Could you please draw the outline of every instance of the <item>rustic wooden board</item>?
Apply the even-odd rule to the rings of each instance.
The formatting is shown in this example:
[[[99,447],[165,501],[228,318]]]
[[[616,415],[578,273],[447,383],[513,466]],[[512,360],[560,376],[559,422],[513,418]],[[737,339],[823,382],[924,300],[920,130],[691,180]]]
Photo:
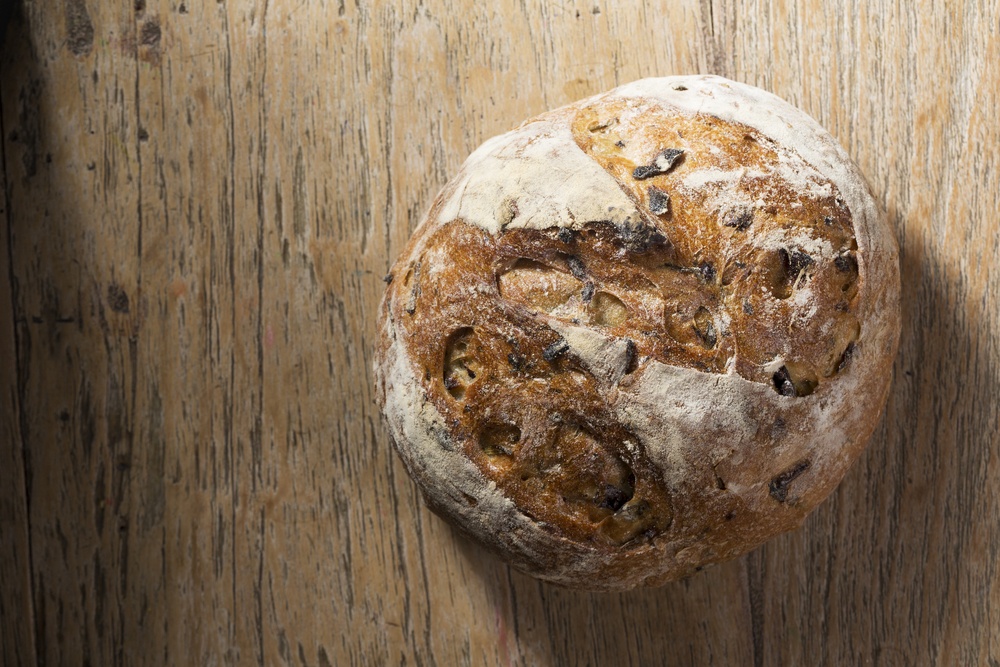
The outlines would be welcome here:
[[[517,665],[606,664],[1000,664],[1000,224],[1000,9],[996,0],[920,2],[526,0],[373,2],[136,0],[132,3],[26,0],[10,28],[0,64],[4,190],[0,252],[0,648],[5,664]],[[512,572],[428,512],[389,445],[372,397],[371,354],[382,277],[434,195],[478,143],[535,113],[643,76],[709,71],[767,88],[807,110],[838,137],[868,175],[900,239],[905,327],[886,416],[860,463],[802,528],[738,560],[661,589],[609,596],[560,590]]]

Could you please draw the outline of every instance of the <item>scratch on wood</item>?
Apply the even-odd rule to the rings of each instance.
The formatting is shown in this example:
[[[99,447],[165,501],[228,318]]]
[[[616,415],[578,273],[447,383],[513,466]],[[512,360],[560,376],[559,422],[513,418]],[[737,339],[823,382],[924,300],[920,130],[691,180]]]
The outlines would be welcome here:
[[[762,556],[759,551],[749,555],[746,559],[748,574],[748,594],[750,606],[750,617],[754,667],[761,667],[765,664],[764,655],[764,575],[761,569]]]
[[[307,204],[306,175],[302,147],[298,146],[296,154],[292,183],[293,193],[293,233],[300,243],[304,242],[307,213]]]

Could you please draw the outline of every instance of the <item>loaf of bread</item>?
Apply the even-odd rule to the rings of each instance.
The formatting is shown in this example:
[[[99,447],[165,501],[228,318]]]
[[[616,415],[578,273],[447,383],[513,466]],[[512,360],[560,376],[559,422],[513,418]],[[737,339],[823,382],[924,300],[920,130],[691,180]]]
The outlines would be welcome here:
[[[380,316],[375,365],[378,396],[393,443],[431,508],[523,572],[570,587],[611,590],[658,585],[746,552],[775,535],[794,528],[832,491],[865,447],[886,401],[900,329],[898,258],[894,237],[862,174],[833,138],[809,116],[769,93],[719,77],[647,78],[535,117],[478,148],[438,196],[390,273]]]

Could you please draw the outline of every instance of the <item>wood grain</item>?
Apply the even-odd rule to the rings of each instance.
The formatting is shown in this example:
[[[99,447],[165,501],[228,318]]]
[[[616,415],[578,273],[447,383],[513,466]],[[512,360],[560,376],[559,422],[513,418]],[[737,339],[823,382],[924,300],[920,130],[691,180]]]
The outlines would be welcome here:
[[[924,2],[787,0],[578,1],[574,0],[257,2],[25,0],[6,35],[0,86],[4,189],[0,254],[0,645],[4,664],[465,665],[659,664],[1000,665],[1000,240],[1000,125],[1000,10],[997,0]],[[437,191],[478,143],[534,114],[645,75],[713,72],[770,89],[813,115],[839,139],[867,174],[901,242],[905,325],[886,416],[860,463],[803,527],[740,559],[661,589],[612,596],[553,589],[509,570],[427,511],[390,447],[373,402],[371,356],[381,279]]]

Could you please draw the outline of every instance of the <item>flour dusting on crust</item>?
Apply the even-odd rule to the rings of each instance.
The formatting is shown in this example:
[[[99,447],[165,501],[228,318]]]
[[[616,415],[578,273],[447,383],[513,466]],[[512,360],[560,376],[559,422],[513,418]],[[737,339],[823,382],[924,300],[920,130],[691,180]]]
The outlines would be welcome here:
[[[579,150],[573,140],[569,127],[569,113],[529,122],[512,132],[487,141],[469,157],[463,167],[452,197],[446,202],[439,215],[441,221],[460,219],[494,233],[507,228],[530,228],[541,229],[554,226],[571,228],[588,221],[605,219],[620,224],[641,218],[634,204],[600,166]]]

